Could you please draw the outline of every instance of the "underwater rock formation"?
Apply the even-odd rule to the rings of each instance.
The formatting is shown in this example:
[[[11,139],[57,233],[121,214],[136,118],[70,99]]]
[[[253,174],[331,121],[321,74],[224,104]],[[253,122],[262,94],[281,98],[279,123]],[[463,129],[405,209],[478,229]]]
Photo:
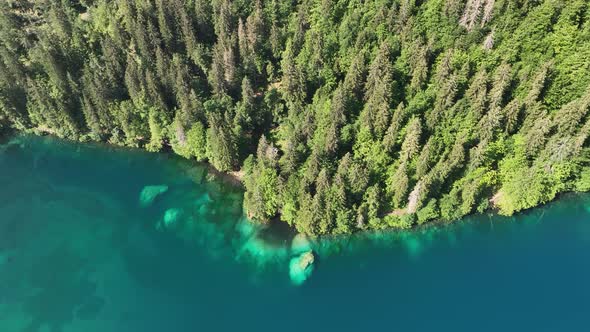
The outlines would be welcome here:
[[[177,224],[178,220],[182,214],[182,210],[181,210],[177,208],[170,208],[165,211],[163,219],[158,225],[158,228],[161,229],[163,228],[166,229],[173,227]]]
[[[304,234],[299,233],[292,239],[291,244],[291,254],[294,255],[298,255],[302,253],[307,252],[312,250],[312,245],[310,241],[306,235]]]
[[[253,222],[243,217],[234,227],[235,231],[239,234],[239,238],[234,240],[234,244],[236,247],[236,260],[244,262],[248,262],[255,265],[262,270],[268,265],[275,264],[280,264],[288,260],[290,252],[288,247],[276,243],[272,243],[261,237],[261,232],[265,226]]]
[[[195,200],[195,204],[198,206],[210,203],[212,200],[209,194],[207,193],[206,193],[202,195]]]
[[[148,206],[153,203],[154,200],[160,195],[168,191],[168,186],[166,185],[148,185],[150,186],[145,186],[142,190],[140,194],[140,202],[141,206],[145,207]]]
[[[307,280],[313,271],[315,257],[312,251],[307,251],[298,256],[292,258],[289,264],[289,275],[294,285],[300,285]]]

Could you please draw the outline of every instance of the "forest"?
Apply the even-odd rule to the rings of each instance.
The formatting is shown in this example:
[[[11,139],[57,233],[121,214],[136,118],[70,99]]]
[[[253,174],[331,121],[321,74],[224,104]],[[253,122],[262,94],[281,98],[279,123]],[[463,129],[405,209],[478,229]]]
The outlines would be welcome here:
[[[564,191],[590,191],[590,3],[582,0],[84,0],[3,0],[0,4],[0,131],[14,130],[50,134],[77,141],[99,141],[156,151],[169,150],[188,159],[208,162],[221,172],[241,172],[245,188],[244,209],[249,217],[260,222],[284,222],[309,235],[345,234],[363,230],[412,227],[423,223],[453,221],[465,215],[492,209],[507,215],[548,202]]]

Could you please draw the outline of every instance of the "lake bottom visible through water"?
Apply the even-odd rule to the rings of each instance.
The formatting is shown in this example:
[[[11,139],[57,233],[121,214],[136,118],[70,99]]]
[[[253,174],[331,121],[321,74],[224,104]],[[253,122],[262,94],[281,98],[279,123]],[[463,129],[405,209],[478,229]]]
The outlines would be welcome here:
[[[17,136],[0,145],[0,332],[42,331],[294,331],[584,331],[589,329],[590,305],[590,194],[567,194],[556,202],[510,218],[480,214],[452,224],[401,232],[368,233],[319,241],[294,240],[288,230],[266,229],[245,219],[242,210],[242,191],[209,173],[206,167],[165,154],[155,154],[94,144],[76,144],[48,137]],[[315,254],[312,269],[300,279],[293,279],[290,262],[310,249]]]

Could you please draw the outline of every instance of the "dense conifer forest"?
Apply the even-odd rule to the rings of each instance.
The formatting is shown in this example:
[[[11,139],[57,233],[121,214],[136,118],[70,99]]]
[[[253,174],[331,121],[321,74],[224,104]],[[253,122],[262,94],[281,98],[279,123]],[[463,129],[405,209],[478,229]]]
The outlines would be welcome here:
[[[261,221],[279,219],[308,234],[344,234],[366,229],[405,228],[431,221],[452,221],[464,215],[493,208],[506,215],[553,200],[561,191],[590,191],[590,116],[590,4],[582,0],[96,0],[3,0],[0,4],[0,129],[45,132],[72,140],[101,141],[155,151],[167,149],[192,160],[207,161],[220,171],[241,171],[246,189],[244,207],[251,218]]]

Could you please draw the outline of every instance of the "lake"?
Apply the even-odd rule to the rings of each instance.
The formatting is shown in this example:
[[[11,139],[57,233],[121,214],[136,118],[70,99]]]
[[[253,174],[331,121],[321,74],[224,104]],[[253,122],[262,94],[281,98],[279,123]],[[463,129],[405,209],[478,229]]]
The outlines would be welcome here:
[[[289,263],[295,254],[291,232],[285,225],[261,226],[247,221],[242,213],[242,191],[208,171],[208,167],[172,156],[94,144],[78,144],[47,137],[17,136],[0,145],[0,332],[25,331],[76,332],[228,331],[578,331],[590,329],[590,194],[569,194],[546,206],[510,218],[479,214],[451,224],[400,232],[368,233],[307,243],[316,254],[311,276],[298,285],[289,276]]]

